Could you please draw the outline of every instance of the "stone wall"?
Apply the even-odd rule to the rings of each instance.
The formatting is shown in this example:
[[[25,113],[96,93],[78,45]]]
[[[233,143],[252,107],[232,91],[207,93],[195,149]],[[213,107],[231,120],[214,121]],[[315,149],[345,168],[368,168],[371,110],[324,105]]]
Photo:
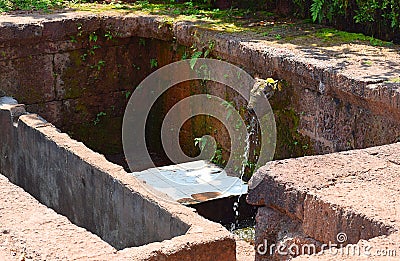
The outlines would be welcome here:
[[[17,127],[12,125],[10,114],[8,110],[2,110],[1,122],[3,126],[1,130],[2,141],[1,150],[2,159],[1,170],[12,182],[20,186],[47,206],[66,216],[79,226],[84,227],[100,236],[104,240],[117,248],[124,248],[130,246],[140,246],[151,242],[164,240],[183,234],[189,229],[189,225],[172,216],[167,210],[125,187],[107,172],[123,173],[122,168],[112,164],[104,164],[98,169],[87,161],[106,161],[103,157],[88,150],[83,144],[72,141],[66,134],[59,133],[53,126],[41,120],[35,115],[14,116],[18,123]],[[22,109],[19,105],[13,112],[20,113]],[[81,152],[76,155],[71,149]]]
[[[206,50],[211,40],[214,44],[212,55],[245,68],[250,74],[265,78],[271,77],[286,81],[285,88],[271,99],[278,127],[277,159],[367,147],[395,142],[400,136],[400,120],[397,84],[385,81],[390,77],[397,75],[397,70],[384,63],[382,76],[371,76],[367,71],[361,70],[356,74],[339,60],[328,56],[315,54],[309,49],[294,50],[243,35],[230,35],[200,27],[193,23],[183,21],[172,24],[163,18],[149,15],[73,13],[66,12],[57,14],[14,17],[10,16],[3,17],[0,29],[0,94],[12,96],[22,103],[26,104],[29,111],[38,113],[74,138],[83,141],[91,148],[104,154],[115,154],[122,153],[120,126],[127,99],[139,82],[149,74],[161,66],[180,59],[186,51],[190,58],[190,46],[196,46],[197,50]],[[148,121],[151,126],[159,126],[166,111],[178,100],[200,91],[206,91],[234,101],[238,108],[243,105],[243,101],[230,91],[213,85],[204,88],[198,85],[182,84],[163,97]],[[206,134],[205,127],[208,123],[221,132],[215,135],[227,153],[230,149],[223,129],[217,122],[199,119],[185,125],[182,134],[182,147],[189,155],[197,152],[192,138]],[[147,134],[154,151],[160,151],[159,132],[157,128],[150,128]]]
[[[39,114],[76,139],[83,141],[90,147],[104,153],[111,154],[122,152],[121,135],[122,116],[130,95],[143,78],[159,67],[171,62],[174,54],[171,43],[154,39],[135,37],[122,37],[119,31],[112,28],[108,19],[98,19],[92,16],[79,16],[69,19],[60,14],[61,19],[54,22],[50,20],[43,25],[38,24],[22,27],[7,26],[2,28],[0,68],[0,89],[1,94],[15,97],[19,102],[26,104],[28,110]],[[7,38],[6,30],[12,30],[11,37]]]
[[[297,140],[301,146],[306,145],[312,151],[302,151],[302,155],[298,153],[285,153],[292,146],[296,138],[286,141],[281,137],[277,147],[283,146],[283,158],[298,156],[313,153],[319,154],[351,149],[368,147],[396,142],[400,134],[399,93],[398,88],[399,84],[387,82],[390,77],[396,77],[399,72],[397,66],[389,67],[390,61],[382,65],[381,75],[371,76],[368,70],[346,67],[342,61],[328,55],[318,53],[314,55],[312,50],[304,47],[304,51],[299,51],[290,46],[278,45],[268,42],[238,35],[226,35],[194,27],[186,23],[177,25],[178,42],[187,45],[192,39],[186,36],[195,34],[201,43],[213,38],[215,42],[214,54],[227,61],[245,67],[248,72],[266,78],[271,76],[275,79],[284,79],[288,84],[285,90],[270,100],[278,125],[281,120],[280,114],[290,119],[290,124],[283,123],[284,128],[278,128],[278,140],[281,132],[290,130],[298,135]],[[294,136],[288,135],[282,133],[283,136]]]
[[[203,252],[212,251],[217,258],[223,260],[233,260],[235,256],[235,243],[229,232],[220,225],[203,219],[192,210],[169,200],[168,196],[153,190],[124,171],[120,166],[110,163],[101,155],[92,151],[81,143],[73,140],[66,133],[61,133],[52,125],[34,114],[26,113],[23,105],[1,105],[0,110],[0,156],[0,171],[13,183],[21,187],[43,204],[68,218],[74,224],[87,229],[118,250],[123,249],[126,256],[139,260],[149,260],[155,256],[154,251],[161,257],[170,260],[179,260],[179,258],[196,258],[196,260],[210,260]],[[152,242],[162,242],[152,246]],[[161,249],[168,249],[167,253]]]

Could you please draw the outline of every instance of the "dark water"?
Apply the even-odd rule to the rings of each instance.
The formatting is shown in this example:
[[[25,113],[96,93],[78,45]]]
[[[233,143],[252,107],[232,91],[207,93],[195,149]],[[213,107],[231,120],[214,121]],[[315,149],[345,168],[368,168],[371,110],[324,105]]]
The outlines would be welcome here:
[[[130,172],[131,172],[127,163],[124,153],[118,153],[120,154],[105,155],[105,158],[109,161],[113,163],[117,164],[123,167],[125,171]],[[173,164],[165,155],[161,155],[157,153],[155,153],[149,152],[150,156],[152,160],[156,167],[166,166],[169,165]]]

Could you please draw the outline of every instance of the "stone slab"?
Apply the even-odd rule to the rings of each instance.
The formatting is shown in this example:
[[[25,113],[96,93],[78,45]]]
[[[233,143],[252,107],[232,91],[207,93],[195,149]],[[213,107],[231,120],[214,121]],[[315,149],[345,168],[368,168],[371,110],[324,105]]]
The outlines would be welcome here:
[[[148,169],[140,172],[133,172],[132,175],[145,182],[152,187],[169,195],[175,201],[188,205],[215,199],[247,194],[247,185],[240,178],[228,176],[223,169],[209,162],[202,160]]]
[[[394,243],[385,246],[384,242],[391,241],[397,242],[400,222],[400,181],[399,177],[400,167],[397,161],[400,149],[400,142],[390,145],[323,155],[276,161],[271,162],[259,169],[252,179],[249,184],[250,188],[247,200],[251,204],[269,207],[287,217],[294,222],[300,223],[302,233],[322,243],[336,242],[338,233],[346,233],[346,239],[345,244],[359,244],[366,242],[376,249],[384,247],[393,247]],[[267,219],[262,219],[263,214],[259,211],[258,228],[262,228]],[[258,231],[261,236],[263,231]],[[397,250],[400,245],[396,245]]]

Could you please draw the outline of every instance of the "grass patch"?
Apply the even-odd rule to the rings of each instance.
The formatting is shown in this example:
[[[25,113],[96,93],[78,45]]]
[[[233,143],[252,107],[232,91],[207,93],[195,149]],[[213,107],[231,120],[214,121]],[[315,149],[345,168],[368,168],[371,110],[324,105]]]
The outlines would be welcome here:
[[[342,42],[346,43],[359,42],[368,42],[373,46],[389,46],[393,45],[393,43],[380,40],[373,37],[367,36],[363,34],[359,33],[352,33],[341,31],[335,29],[323,28],[324,29],[319,29],[315,34],[315,36],[325,42]]]

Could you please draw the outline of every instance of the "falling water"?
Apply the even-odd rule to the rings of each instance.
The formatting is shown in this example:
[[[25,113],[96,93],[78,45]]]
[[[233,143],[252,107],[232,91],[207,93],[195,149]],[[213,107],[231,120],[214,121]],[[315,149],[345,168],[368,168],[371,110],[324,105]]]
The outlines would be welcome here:
[[[252,142],[251,138],[256,132],[256,127],[257,119],[255,115],[252,115],[250,120],[250,124],[248,127],[249,131],[246,133],[245,146],[245,150],[243,155],[243,159],[240,172],[240,181],[242,181],[249,158],[249,154]],[[237,200],[233,205],[233,209],[235,217],[235,221],[231,226],[231,232],[237,228],[239,224],[238,225],[239,213],[239,204],[242,194],[243,196],[244,191],[241,190],[241,192]]]

